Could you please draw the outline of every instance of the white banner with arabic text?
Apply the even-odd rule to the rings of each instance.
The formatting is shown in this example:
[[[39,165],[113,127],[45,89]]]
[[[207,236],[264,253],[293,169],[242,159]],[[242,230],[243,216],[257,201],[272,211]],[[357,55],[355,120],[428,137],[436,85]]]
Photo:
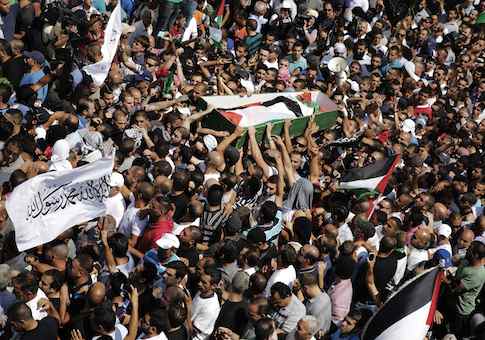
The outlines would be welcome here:
[[[113,167],[113,158],[103,158],[102,159],[75,169],[48,172],[34,177],[15,188],[6,201],[6,207],[8,214],[14,225],[17,246],[20,252],[51,241],[71,227],[91,220],[105,214],[105,201],[108,197],[110,192],[109,182]]]

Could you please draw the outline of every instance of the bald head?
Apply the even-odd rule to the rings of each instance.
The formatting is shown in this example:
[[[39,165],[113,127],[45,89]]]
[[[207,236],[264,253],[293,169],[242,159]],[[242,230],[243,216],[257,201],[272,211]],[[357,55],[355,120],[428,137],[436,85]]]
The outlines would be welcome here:
[[[307,244],[305,245],[304,245],[301,251],[302,251],[303,256],[308,257],[315,259],[318,259],[320,255],[318,248],[312,245]]]
[[[415,248],[420,249],[424,249],[428,248],[429,243],[431,240],[431,233],[425,229],[423,228],[418,228],[415,233],[415,236],[412,241],[412,244]]]
[[[160,193],[162,194],[166,194],[171,192],[172,190],[172,180],[165,176],[157,176],[155,179],[155,190]]]
[[[220,152],[216,151],[212,151],[208,154],[209,164],[210,165],[211,165],[217,169],[217,170],[221,171],[223,170],[225,166],[224,159],[223,155]]]
[[[445,220],[449,215],[449,211],[447,207],[443,204],[438,202],[439,203],[435,203],[433,207],[433,215],[434,219],[438,221]]]
[[[68,252],[68,248],[66,244],[62,243],[51,248],[51,253],[56,259],[65,261],[66,259],[67,261]]]
[[[89,302],[93,305],[97,305],[101,304],[104,300],[106,295],[106,288],[104,284],[100,282],[97,282],[91,286],[88,292],[88,296]]]
[[[475,238],[475,236],[472,230],[467,228],[465,229],[463,229],[458,241],[458,248],[461,249],[467,249]]]

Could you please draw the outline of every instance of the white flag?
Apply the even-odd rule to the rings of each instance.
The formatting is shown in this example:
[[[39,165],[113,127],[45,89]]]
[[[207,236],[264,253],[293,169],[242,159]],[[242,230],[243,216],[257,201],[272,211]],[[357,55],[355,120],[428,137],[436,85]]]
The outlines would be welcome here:
[[[101,49],[102,56],[102,60],[96,63],[85,66],[83,70],[92,77],[94,82],[97,86],[101,86],[104,82],[108,74],[114,57],[117,51],[119,42],[122,32],[122,16],[121,1],[117,1],[119,2],[111,14],[104,33],[104,42]]]
[[[20,252],[51,241],[72,226],[86,222],[105,214],[105,201],[108,197],[110,192],[109,183],[113,167],[113,158],[103,158],[97,161],[75,169],[49,172],[36,176],[16,187],[6,200],[6,207],[8,214],[14,225],[17,246]]]
[[[193,17],[192,17],[187,26],[187,27],[184,32],[181,41],[183,42],[196,38],[198,35],[197,22],[195,18]]]

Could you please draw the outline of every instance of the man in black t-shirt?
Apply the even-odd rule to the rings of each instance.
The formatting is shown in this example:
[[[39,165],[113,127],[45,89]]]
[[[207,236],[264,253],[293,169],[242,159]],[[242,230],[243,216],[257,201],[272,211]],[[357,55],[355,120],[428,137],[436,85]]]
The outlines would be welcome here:
[[[8,311],[8,318],[10,323],[15,331],[20,334],[19,340],[56,340],[58,335],[58,321],[54,317],[48,316],[38,321],[33,318],[31,310],[25,303],[21,302],[12,305]]]

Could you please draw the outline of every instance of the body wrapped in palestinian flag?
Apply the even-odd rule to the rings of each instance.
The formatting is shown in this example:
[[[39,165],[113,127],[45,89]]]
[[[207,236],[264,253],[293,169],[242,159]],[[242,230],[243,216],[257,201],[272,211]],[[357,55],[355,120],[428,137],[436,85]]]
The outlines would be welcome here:
[[[214,96],[202,97],[206,102],[215,107],[215,112],[207,117],[203,122],[203,126],[213,129],[231,131],[237,126],[246,127],[255,126],[257,131],[256,135],[259,140],[262,136],[266,125],[269,121],[273,123],[273,134],[280,134],[282,130],[284,120],[289,119],[293,120],[289,135],[296,136],[303,134],[309,118],[315,114],[315,121],[321,129],[329,128],[334,125],[338,113],[336,105],[325,95],[318,91],[309,91],[307,92],[271,93],[261,94],[256,94],[248,97],[232,96]]]

